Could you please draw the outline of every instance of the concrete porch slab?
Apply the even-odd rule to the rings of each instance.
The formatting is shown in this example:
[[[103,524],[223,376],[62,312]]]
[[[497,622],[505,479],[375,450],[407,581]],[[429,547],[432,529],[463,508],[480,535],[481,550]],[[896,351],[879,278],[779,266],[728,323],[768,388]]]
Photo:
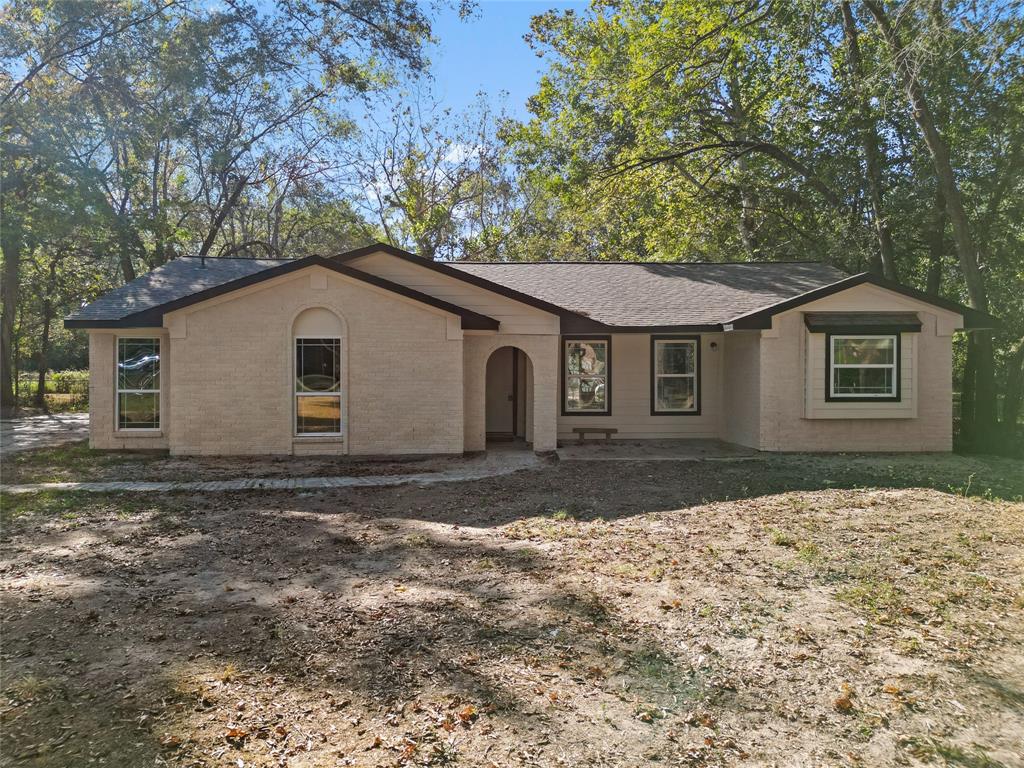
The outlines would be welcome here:
[[[565,461],[728,461],[763,460],[765,455],[755,450],[717,440],[705,439],[645,440],[612,440],[606,443],[600,439],[590,439],[583,443],[567,442],[556,450],[560,460]]]

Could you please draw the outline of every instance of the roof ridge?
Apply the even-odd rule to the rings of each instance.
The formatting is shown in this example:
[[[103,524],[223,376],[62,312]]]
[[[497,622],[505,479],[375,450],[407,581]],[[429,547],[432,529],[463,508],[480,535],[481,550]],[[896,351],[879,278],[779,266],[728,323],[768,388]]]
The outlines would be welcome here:
[[[168,261],[164,264],[168,264],[176,260],[185,259],[202,259],[214,261],[219,260],[265,261],[296,261],[307,257],[293,258],[264,258],[236,256],[208,256],[182,255]]]
[[[489,260],[485,261],[467,260],[443,262],[453,266],[478,264],[483,265],[525,265],[548,264],[583,265],[597,264],[612,265],[682,265],[725,266],[761,266],[781,264],[810,264],[840,269],[823,261],[805,260],[791,260],[756,262],[725,262],[703,261],[638,261],[616,260],[570,260],[504,261]]]

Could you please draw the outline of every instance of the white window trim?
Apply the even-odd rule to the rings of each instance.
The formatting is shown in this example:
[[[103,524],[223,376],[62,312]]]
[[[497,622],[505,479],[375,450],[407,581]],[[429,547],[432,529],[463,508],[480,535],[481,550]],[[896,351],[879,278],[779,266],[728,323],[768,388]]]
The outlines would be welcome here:
[[[657,338],[653,340],[655,345],[653,362],[654,378],[654,384],[652,410],[659,414],[671,414],[675,413],[686,414],[698,412],[699,408],[698,378],[699,370],[699,364],[698,341],[691,338]],[[658,387],[658,380],[665,378],[688,378],[693,380],[694,406],[690,408],[659,408],[657,403]],[[657,353],[658,347],[664,344],[690,344],[693,349],[693,356],[694,372],[687,374],[666,374],[658,372]]]
[[[898,334],[834,334],[829,337],[829,355],[828,390],[830,399],[866,399],[870,398],[891,400],[899,396],[899,384],[897,377],[899,373],[899,362],[900,346]],[[889,364],[839,364],[835,362],[836,340],[865,339],[880,339],[891,340],[893,344],[893,362]],[[890,369],[892,373],[890,391],[883,393],[835,393],[835,377],[834,372],[838,369]]]
[[[292,401],[292,414],[293,438],[301,440],[312,440],[344,437],[346,413],[342,396],[344,378],[343,373],[343,337],[326,335],[304,336],[292,336],[292,356],[291,375],[293,396]],[[338,342],[339,354],[339,384],[336,392],[300,392],[297,388],[296,370],[298,361],[297,356],[298,346],[296,342],[303,340],[330,340]],[[324,397],[337,396],[339,403],[339,430],[334,432],[299,433],[298,428],[298,411],[297,407],[298,397]]]
[[[163,373],[164,346],[163,339],[159,336],[131,334],[122,336],[116,334],[114,349],[114,375],[115,379],[114,402],[114,431],[135,434],[161,434],[163,417],[162,389],[164,380]],[[158,374],[161,386],[156,389],[121,389],[120,384],[120,344],[122,340],[155,340],[158,344],[159,353]],[[120,394],[153,394],[157,394],[158,427],[121,427],[120,422]]]
[[[564,415],[611,415],[611,389],[610,385],[611,351],[610,338],[565,337],[563,341],[563,352],[562,409]],[[603,374],[569,374],[569,349],[571,344],[583,344],[604,345],[605,351],[605,370]],[[581,380],[595,380],[604,382],[605,394],[605,405],[603,409],[570,408],[569,403],[569,378],[577,378]]]

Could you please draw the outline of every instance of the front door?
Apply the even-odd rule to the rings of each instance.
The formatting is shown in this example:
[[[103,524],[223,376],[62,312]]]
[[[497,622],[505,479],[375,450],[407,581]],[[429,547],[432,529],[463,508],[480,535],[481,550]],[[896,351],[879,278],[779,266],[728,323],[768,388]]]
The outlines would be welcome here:
[[[516,350],[511,347],[504,347],[495,351],[488,360],[486,372],[486,431],[488,440],[512,440],[516,432],[517,411],[516,394],[516,372],[517,367]]]

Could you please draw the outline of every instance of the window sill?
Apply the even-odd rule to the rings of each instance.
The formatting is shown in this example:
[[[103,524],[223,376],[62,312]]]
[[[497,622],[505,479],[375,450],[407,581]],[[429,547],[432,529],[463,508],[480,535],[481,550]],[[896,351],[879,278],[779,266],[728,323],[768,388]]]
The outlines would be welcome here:
[[[161,429],[118,429],[114,431],[114,436],[121,438],[127,437],[144,438],[163,438],[164,434]]]
[[[324,436],[318,435],[294,435],[292,440],[296,443],[335,443],[339,444],[344,443],[344,437],[341,435],[328,435]]]

